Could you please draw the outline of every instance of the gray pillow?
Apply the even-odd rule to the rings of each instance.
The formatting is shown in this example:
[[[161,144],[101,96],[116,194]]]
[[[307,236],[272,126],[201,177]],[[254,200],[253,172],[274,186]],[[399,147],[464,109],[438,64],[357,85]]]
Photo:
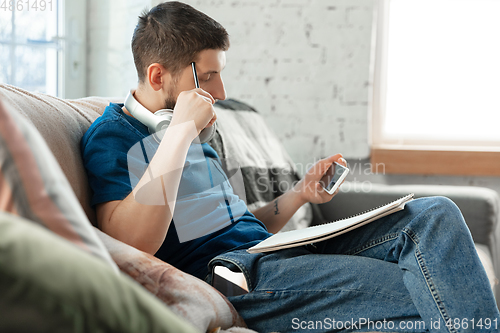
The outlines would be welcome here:
[[[241,102],[231,99],[223,101],[219,101],[215,104],[218,118],[218,135],[209,143],[217,152],[227,173],[231,175],[240,170],[244,185],[244,190],[237,193],[247,204],[250,211],[260,208],[277,197],[291,189],[301,179],[292,160],[277,137],[269,128],[262,117],[256,110]],[[308,227],[314,218],[323,221],[318,209],[308,202],[296,212],[281,231],[293,230]],[[237,187],[233,186],[236,192]]]

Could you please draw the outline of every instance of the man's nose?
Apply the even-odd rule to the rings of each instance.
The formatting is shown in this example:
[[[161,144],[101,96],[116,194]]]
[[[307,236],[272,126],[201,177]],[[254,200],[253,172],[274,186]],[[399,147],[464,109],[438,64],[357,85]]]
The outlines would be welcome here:
[[[227,96],[226,95],[225,87],[223,81],[221,77],[214,85],[212,90],[209,93],[217,100],[225,100]]]

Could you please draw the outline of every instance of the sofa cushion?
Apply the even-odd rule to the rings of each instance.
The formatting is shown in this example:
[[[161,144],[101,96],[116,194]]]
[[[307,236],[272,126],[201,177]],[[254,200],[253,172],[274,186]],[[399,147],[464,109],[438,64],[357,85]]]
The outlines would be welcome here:
[[[102,243],[95,233],[87,217],[82,209],[60,167],[37,130],[15,111],[10,109],[0,99],[0,210],[17,214],[43,226],[62,237],[72,242],[81,249],[95,255],[103,260],[117,271],[119,271]]]
[[[64,239],[29,221],[0,211],[0,332],[128,332],[132,333],[141,332],[200,332],[192,326],[174,314],[157,299],[124,274],[117,274],[107,265],[93,256],[79,250]]]
[[[16,87],[0,83],[0,99],[8,103],[14,111],[23,116],[39,131],[58,162],[89,219],[95,224],[95,212],[90,206],[90,189],[82,162],[79,143],[83,135],[94,120],[100,116],[110,101],[119,101],[119,99],[107,99],[96,97],[91,97],[74,100],[67,100],[39,93],[31,93]]]

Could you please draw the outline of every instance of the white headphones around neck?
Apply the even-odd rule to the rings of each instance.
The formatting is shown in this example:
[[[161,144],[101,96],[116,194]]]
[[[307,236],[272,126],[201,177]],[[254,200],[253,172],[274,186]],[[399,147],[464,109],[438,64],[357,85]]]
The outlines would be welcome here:
[[[152,113],[148,110],[135,99],[133,90],[131,90],[126,97],[124,104],[126,109],[138,120],[145,125],[158,143],[160,142],[166,129],[169,125],[173,116],[173,110],[167,109],[162,109]],[[205,143],[211,140],[215,136],[216,128],[216,122],[211,126],[203,129],[199,135],[199,143]],[[198,140],[193,141],[197,142]]]

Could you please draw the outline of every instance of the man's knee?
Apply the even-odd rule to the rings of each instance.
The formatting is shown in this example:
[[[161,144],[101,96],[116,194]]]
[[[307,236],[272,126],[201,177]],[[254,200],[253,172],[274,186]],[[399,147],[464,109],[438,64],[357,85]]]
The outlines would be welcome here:
[[[448,197],[440,196],[434,196],[432,197],[428,197],[428,198],[432,204],[436,205],[441,208],[447,211],[451,211],[455,212],[460,213],[460,211],[456,204],[450,199]]]
[[[446,197],[442,196],[437,196],[435,197],[431,197],[433,204],[439,207],[439,209],[443,211],[443,213],[449,216],[451,215],[455,215],[457,217],[461,220],[463,220],[463,217],[461,212],[458,206],[450,199]]]
[[[422,220],[427,224],[433,221],[439,225],[440,229],[444,228],[450,231],[459,230],[463,228],[468,229],[462,214],[457,205],[449,198],[441,196],[435,196],[433,197],[427,197],[419,199],[418,198],[421,211],[420,214],[424,215]]]
[[[434,196],[432,197],[425,197],[417,199],[416,202],[418,202],[420,207],[423,211],[427,211],[427,210],[448,214],[448,215],[453,214],[457,214],[461,216],[460,210],[456,204],[450,199],[446,197],[442,196]]]

